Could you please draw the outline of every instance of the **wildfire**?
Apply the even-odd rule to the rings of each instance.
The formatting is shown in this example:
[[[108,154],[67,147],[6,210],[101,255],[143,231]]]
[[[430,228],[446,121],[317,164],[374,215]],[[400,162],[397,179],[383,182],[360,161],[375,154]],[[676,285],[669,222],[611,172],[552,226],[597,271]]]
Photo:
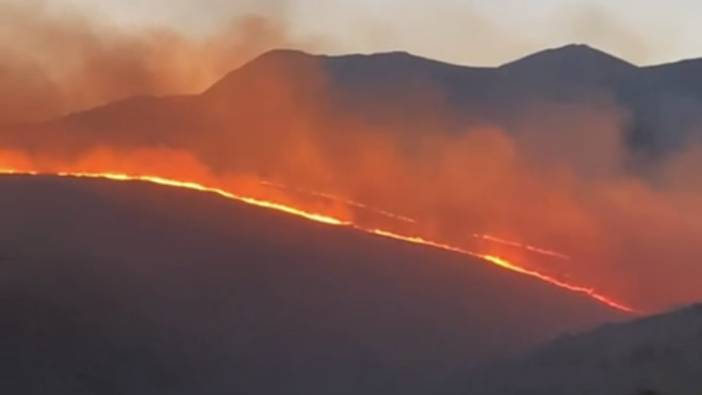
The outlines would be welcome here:
[[[535,253],[560,259],[565,260],[570,260],[571,257],[562,253],[546,249],[530,245],[512,241],[485,234],[474,234],[473,237],[477,239],[495,243],[518,248]]]
[[[103,172],[96,173],[88,172],[58,172],[45,174],[66,177],[100,179],[105,179],[115,181],[141,181],[171,187],[183,188],[196,191],[215,194],[224,198],[263,208],[274,210],[324,224],[334,226],[347,227],[358,231],[404,242],[451,252],[476,258],[507,270],[538,279],[560,288],[585,295],[611,308],[630,313],[637,312],[631,307],[617,302],[591,288],[568,283],[539,272],[521,267],[499,256],[481,254],[458,247],[430,240],[417,236],[405,235],[381,229],[367,228],[347,220],[320,213],[308,211],[279,203],[236,194],[219,188],[208,186],[194,182],[178,180],[151,175],[136,175],[123,173]],[[0,174],[11,175],[37,175],[45,173],[0,168]],[[485,240],[510,242],[484,235]],[[362,204],[356,203],[361,207],[369,207]],[[544,249],[542,252],[551,252]]]
[[[615,309],[630,313],[637,312],[634,308],[617,302],[597,292],[595,289],[568,283],[534,270],[527,269],[519,266],[503,258],[497,256],[477,253],[458,247],[429,240],[416,236],[407,236],[387,231],[376,229],[372,229],[371,233],[381,236],[412,243],[427,246],[477,258],[491,263],[504,269],[532,277],[544,281],[553,285],[570,291],[584,294],[606,305]]]
[[[157,176],[143,175],[129,175],[121,173],[87,173],[59,172],[57,176],[81,178],[106,179],[116,181],[143,181],[165,186],[184,188],[204,192],[213,193],[225,198],[236,200],[251,205],[283,212],[310,220],[330,225],[343,226],[350,226],[353,224],[324,214],[316,213],[294,208],[289,206],[277,203],[239,195],[217,188],[205,186],[196,182],[180,181]]]
[[[382,216],[386,218],[405,223],[416,224],[416,220],[407,216],[391,212],[387,210],[375,207],[346,198],[341,197],[336,195],[324,192],[314,191],[308,189],[304,189],[292,187],[279,183],[268,181],[260,181],[261,184],[267,186],[287,191],[290,191],[316,197],[318,197],[342,203],[352,207],[359,208]]]

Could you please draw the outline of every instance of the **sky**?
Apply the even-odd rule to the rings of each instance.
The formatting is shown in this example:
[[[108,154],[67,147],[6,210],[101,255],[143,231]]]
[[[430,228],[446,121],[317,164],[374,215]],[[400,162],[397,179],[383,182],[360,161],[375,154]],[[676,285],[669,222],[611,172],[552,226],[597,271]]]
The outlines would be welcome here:
[[[498,65],[541,49],[572,43],[587,43],[638,64],[654,64],[702,56],[702,24],[698,24],[698,16],[702,14],[702,2],[695,0],[670,0],[665,2],[650,0],[434,0],[430,1],[408,0],[141,0],[44,0],[59,13],[73,8],[104,22],[127,28],[160,27],[174,28],[194,36],[205,35],[239,16],[255,14],[267,16],[283,23],[287,31],[303,48],[316,52],[332,53],[371,52],[402,50],[428,57],[456,63],[483,66]]]

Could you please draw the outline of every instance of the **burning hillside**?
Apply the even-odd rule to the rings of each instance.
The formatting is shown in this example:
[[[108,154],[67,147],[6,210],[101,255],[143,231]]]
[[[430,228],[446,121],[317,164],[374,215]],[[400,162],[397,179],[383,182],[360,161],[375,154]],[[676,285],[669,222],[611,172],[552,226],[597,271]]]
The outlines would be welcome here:
[[[138,96],[43,122],[38,110],[31,122],[0,125],[0,167],[15,171],[57,174],[120,174],[190,182],[288,207],[357,226],[504,259],[521,268],[569,284],[585,284],[621,304],[649,312],[702,298],[696,279],[702,274],[696,262],[702,232],[700,186],[695,177],[702,151],[693,132],[699,124],[688,114],[644,113],[650,102],[632,101],[634,97],[658,102],[664,98],[697,94],[694,86],[679,87],[659,69],[639,68],[587,47],[567,47],[494,69],[461,67],[396,53],[367,56],[316,57],[299,51],[270,51],[230,73],[201,94],[166,97]],[[581,59],[597,70],[586,80],[570,81],[567,67],[554,76],[547,69],[563,63],[560,59]],[[654,71],[660,83],[645,95],[636,95]],[[23,84],[12,82],[13,97],[22,98]],[[112,80],[122,73],[110,74],[110,86],[122,86]],[[89,81],[74,85],[70,86],[103,86]],[[165,84],[150,90],[163,94]]]

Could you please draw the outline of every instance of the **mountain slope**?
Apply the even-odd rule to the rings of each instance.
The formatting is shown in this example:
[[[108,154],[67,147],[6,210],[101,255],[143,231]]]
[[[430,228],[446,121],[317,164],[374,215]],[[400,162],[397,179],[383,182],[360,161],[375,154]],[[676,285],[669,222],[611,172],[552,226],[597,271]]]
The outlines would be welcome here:
[[[631,395],[652,393],[664,395],[698,395],[702,390],[702,378],[699,373],[702,365],[702,304],[674,312],[647,318],[628,323],[606,326],[592,332],[574,336],[566,336],[545,346],[516,363],[491,368],[481,385],[477,379],[463,393],[474,394],[542,394],[546,393],[575,394]]]
[[[517,352],[560,333],[623,318],[617,313],[582,297],[465,257],[314,223],[233,202],[209,194],[145,184],[63,178],[0,176],[0,258],[2,262],[0,346],[3,350],[1,392],[44,394],[267,394],[419,394],[436,393],[446,378],[480,363]]]

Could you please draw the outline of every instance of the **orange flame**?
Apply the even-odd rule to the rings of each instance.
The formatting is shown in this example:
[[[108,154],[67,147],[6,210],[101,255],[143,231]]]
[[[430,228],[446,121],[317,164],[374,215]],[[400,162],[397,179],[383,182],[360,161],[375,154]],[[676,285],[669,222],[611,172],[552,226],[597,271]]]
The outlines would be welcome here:
[[[508,240],[485,234],[474,234],[473,237],[477,239],[504,245],[518,248],[535,253],[547,256],[558,258],[564,260],[571,260],[571,257],[565,254],[558,252],[526,244]]]
[[[103,172],[96,173],[88,172],[59,172],[46,174],[64,177],[104,179],[115,181],[141,181],[170,187],[183,188],[201,192],[212,193],[222,197],[255,206],[285,213],[327,225],[347,227],[358,231],[396,240],[474,257],[504,269],[538,279],[554,286],[573,292],[585,295],[611,308],[629,313],[637,312],[634,308],[615,301],[608,297],[599,293],[594,289],[565,282],[536,271],[524,268],[503,258],[492,255],[487,255],[474,252],[458,247],[430,240],[417,236],[404,235],[381,229],[366,228],[352,222],[320,213],[308,211],[279,203],[236,194],[219,188],[207,186],[194,182],[177,180],[151,175],[135,175],[123,173]],[[44,174],[39,172],[0,168],[0,174],[11,175],[35,175]]]
[[[380,215],[389,219],[412,224],[417,224],[416,220],[407,216],[391,212],[387,210],[375,207],[346,198],[341,197],[330,193],[324,192],[314,191],[306,189],[292,187],[280,183],[263,180],[259,182],[263,185],[285,190],[322,198],[342,203],[352,207],[359,208]]]
[[[599,293],[593,288],[571,284],[539,272],[521,267],[503,258],[497,256],[477,253],[458,247],[429,240],[416,236],[407,236],[377,229],[373,229],[371,233],[381,236],[412,243],[431,247],[470,256],[489,262],[504,269],[539,279],[553,285],[570,291],[584,294],[592,298],[601,303],[618,310],[630,313],[638,312],[634,308],[615,301],[608,297]]]
[[[345,221],[326,215],[298,209],[282,204],[234,194],[219,188],[205,186],[195,182],[181,181],[149,175],[129,175],[121,173],[104,173],[60,172],[56,175],[66,177],[106,179],[116,181],[141,181],[166,186],[190,189],[196,191],[213,193],[226,198],[239,201],[247,204],[274,210],[301,217],[310,220],[330,225],[343,226],[348,226],[353,225],[349,222]]]

